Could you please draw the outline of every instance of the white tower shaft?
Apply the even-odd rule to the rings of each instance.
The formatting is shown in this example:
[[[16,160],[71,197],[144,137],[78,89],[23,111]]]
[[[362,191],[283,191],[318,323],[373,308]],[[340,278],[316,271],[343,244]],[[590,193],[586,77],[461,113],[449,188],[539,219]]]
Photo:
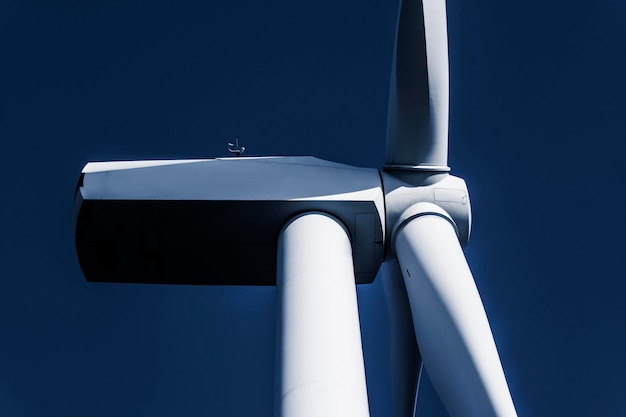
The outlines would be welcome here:
[[[312,212],[296,217],[283,228],[278,241],[277,288],[279,308],[278,324],[279,340],[278,377],[276,413],[277,417],[368,417],[369,413],[351,246],[350,239],[343,225],[333,217],[324,213]]]
[[[411,308],[415,332],[426,370],[451,417],[517,417],[486,315],[477,289],[461,248],[452,223],[442,210],[431,204],[424,203],[416,205],[424,207],[405,220],[396,230],[395,249],[404,278]]]

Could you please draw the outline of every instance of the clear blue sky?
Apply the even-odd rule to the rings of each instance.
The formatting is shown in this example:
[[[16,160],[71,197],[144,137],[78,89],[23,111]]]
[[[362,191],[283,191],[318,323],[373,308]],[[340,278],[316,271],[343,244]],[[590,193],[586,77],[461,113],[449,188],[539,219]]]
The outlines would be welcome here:
[[[379,166],[383,160],[387,98],[397,6],[395,1],[172,1],[0,1],[0,139],[2,143],[0,225],[0,415],[20,417],[75,416],[271,416],[274,354],[274,288],[148,286],[85,283],[76,260],[71,233],[72,194],[82,165],[92,160],[226,156],[226,142],[238,136],[252,155],[308,155],[363,166]],[[466,178],[472,198],[475,226],[466,252],[489,316],[519,416],[626,416],[626,358],[626,221],[624,215],[626,80],[626,4],[622,1],[448,1],[451,86],[450,164],[454,174]],[[358,289],[372,417],[386,417],[389,404],[387,326],[382,287],[376,282]],[[446,417],[427,380],[418,407],[421,417]]]

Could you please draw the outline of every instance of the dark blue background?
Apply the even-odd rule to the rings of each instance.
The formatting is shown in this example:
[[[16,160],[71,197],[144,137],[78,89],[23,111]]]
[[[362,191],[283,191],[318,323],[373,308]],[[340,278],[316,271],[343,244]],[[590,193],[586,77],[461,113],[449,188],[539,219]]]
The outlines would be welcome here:
[[[22,1],[0,0],[0,191],[0,416],[272,416],[274,355],[274,288],[146,286],[85,283],[76,260],[71,233],[72,194],[82,165],[93,160],[226,156],[226,142],[238,136],[248,149],[245,155],[308,155],[363,166],[378,166],[383,162],[387,96],[397,9],[396,1],[319,0],[315,2],[272,1]],[[451,81],[450,160],[453,173],[466,179],[472,196],[475,229],[466,252],[489,317],[519,416],[626,416],[626,301],[624,146],[626,75],[626,4],[622,0],[505,2],[449,0],[448,9]],[[379,281],[358,289],[372,417],[387,417],[389,412],[388,325],[381,285]],[[418,406],[419,416],[446,416],[427,379]]]

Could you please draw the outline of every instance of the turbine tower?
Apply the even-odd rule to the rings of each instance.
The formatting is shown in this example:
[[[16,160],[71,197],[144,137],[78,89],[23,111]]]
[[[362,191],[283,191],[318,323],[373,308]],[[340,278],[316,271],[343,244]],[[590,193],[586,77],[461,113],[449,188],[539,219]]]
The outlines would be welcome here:
[[[446,409],[452,417],[515,417],[516,413],[481,299],[462,251],[469,238],[471,223],[469,195],[464,180],[450,175],[447,163],[448,129],[448,62],[445,0],[401,0],[390,88],[385,165],[380,169],[354,167],[309,157],[245,157],[184,160],[89,162],[82,171],[74,198],[74,234],[79,262],[87,281],[221,285],[276,285],[278,293],[278,329],[275,411],[279,417],[367,417],[369,413],[355,285],[371,283],[378,274],[383,279],[392,326],[393,417],[412,417],[422,360]],[[247,262],[228,262],[233,253]]]

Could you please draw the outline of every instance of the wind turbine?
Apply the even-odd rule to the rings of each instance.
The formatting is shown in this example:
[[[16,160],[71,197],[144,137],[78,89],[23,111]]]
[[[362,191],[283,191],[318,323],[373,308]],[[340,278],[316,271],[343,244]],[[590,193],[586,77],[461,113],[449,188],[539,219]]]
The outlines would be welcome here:
[[[452,417],[510,417],[516,414],[484,309],[461,248],[469,238],[471,223],[469,196],[464,180],[450,175],[447,160],[448,124],[448,62],[445,0],[403,0],[400,7],[390,90],[385,164],[381,169],[359,168],[309,157],[245,157],[184,160],[89,162],[81,173],[74,200],[75,240],[80,264],[87,281],[224,285],[276,285],[278,290],[276,415],[286,417],[369,415],[355,284],[371,283],[382,268],[393,331],[394,416],[412,416],[422,360],[443,403]]]

